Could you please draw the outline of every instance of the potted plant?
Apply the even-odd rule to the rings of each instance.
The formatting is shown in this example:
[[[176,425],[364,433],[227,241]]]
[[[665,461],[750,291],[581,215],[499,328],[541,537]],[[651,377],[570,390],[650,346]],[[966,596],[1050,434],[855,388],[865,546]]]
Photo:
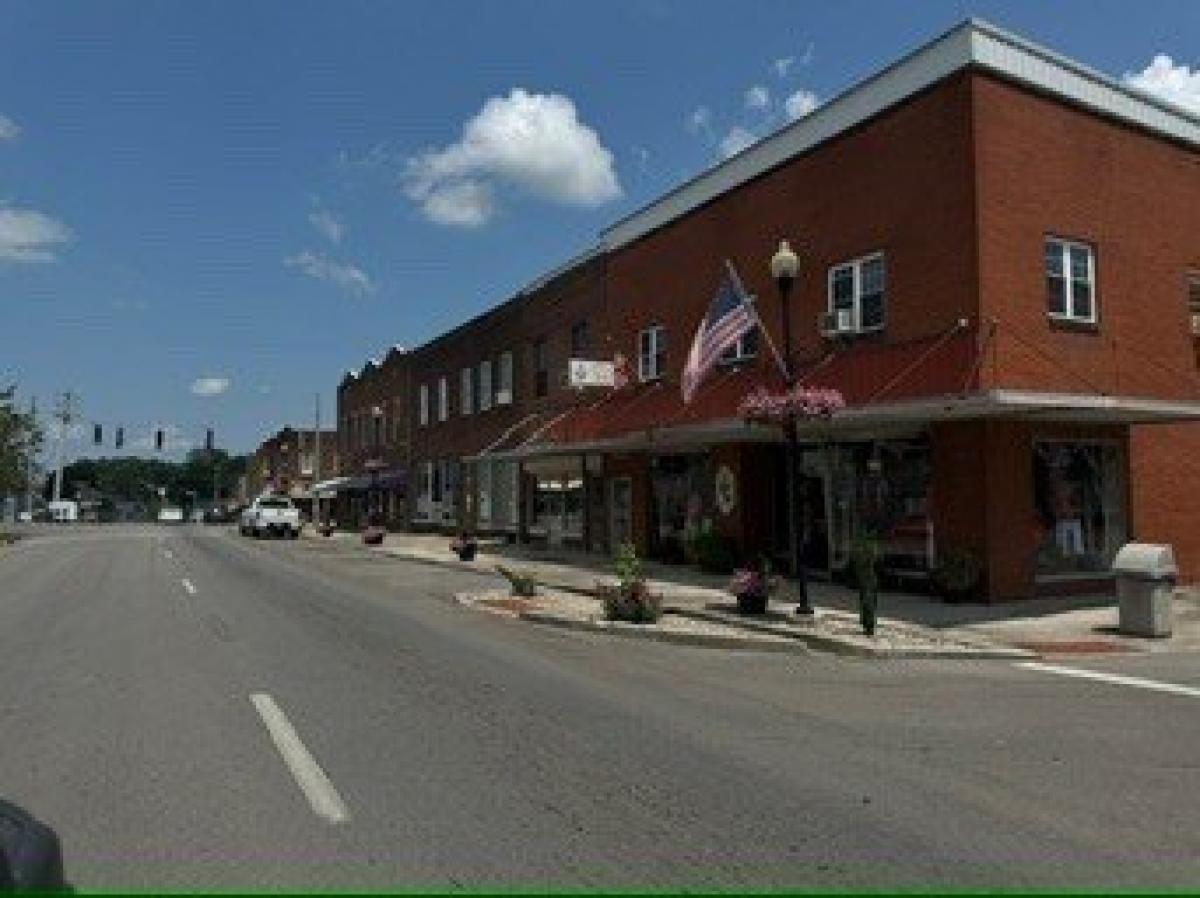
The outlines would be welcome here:
[[[382,545],[386,531],[380,520],[380,516],[376,513],[372,513],[368,518],[368,523],[362,534],[363,544],[374,546]]]
[[[450,545],[450,549],[457,555],[460,561],[469,562],[474,561],[478,547],[477,539],[464,533],[458,536]]]
[[[765,613],[771,593],[777,585],[777,579],[771,576],[769,563],[763,558],[758,568],[741,568],[734,571],[728,589],[736,597],[738,612],[742,614],[760,615]]]
[[[879,565],[882,555],[880,540],[872,534],[862,534],[855,538],[852,548],[852,561],[859,594],[859,613],[860,623],[866,635],[873,636],[876,630],[878,605]]]
[[[662,596],[651,592],[641,571],[640,561],[632,544],[626,543],[619,548],[614,562],[617,583],[598,583],[596,589],[603,603],[606,619],[634,623],[653,623],[662,615]]]

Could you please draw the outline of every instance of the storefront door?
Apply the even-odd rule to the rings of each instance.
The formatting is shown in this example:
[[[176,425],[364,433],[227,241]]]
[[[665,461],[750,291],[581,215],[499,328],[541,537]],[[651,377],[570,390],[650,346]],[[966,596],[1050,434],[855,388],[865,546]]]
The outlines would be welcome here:
[[[610,488],[610,550],[615,552],[622,544],[632,542],[632,486],[631,479],[627,477],[619,477],[609,480]]]

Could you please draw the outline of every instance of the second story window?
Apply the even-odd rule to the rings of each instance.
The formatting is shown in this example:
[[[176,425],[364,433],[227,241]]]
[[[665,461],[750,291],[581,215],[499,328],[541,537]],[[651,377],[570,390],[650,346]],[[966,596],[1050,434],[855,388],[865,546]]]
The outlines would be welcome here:
[[[428,384],[422,384],[419,386],[418,403],[418,421],[421,426],[428,425],[429,421],[430,403],[429,389]]]
[[[720,359],[722,363],[734,364],[755,358],[758,353],[760,335],[757,326],[743,336],[732,346],[720,355]]]
[[[438,382],[438,421],[446,421],[449,413],[449,392],[447,378],[443,375]]]
[[[473,373],[471,367],[461,369],[460,376],[460,415],[465,416],[472,414],[473,410]]]
[[[496,405],[510,405],[514,399],[513,389],[514,385],[514,360],[512,351],[505,351],[499,356],[498,377],[498,383],[496,393]]]
[[[638,340],[638,368],[639,378],[642,382],[658,379],[664,375],[666,358],[665,331],[663,326],[655,324],[641,331]]]
[[[480,412],[489,410],[492,406],[493,394],[492,371],[492,363],[490,359],[480,361],[478,368],[478,407]]]
[[[886,268],[883,253],[875,253],[830,268],[828,287],[828,316],[825,332],[858,333],[883,329],[885,321]]]
[[[532,347],[534,378],[534,387],[535,395],[539,397],[547,395],[549,386],[549,377],[546,348],[546,339],[538,338],[533,342]]]
[[[375,406],[372,410],[372,446],[377,449],[383,444],[384,420],[384,412],[381,407]]]
[[[1092,247],[1083,243],[1048,236],[1045,241],[1045,270],[1047,289],[1048,313],[1051,319],[1089,323],[1096,322],[1095,281],[1095,261]]]
[[[572,324],[570,335],[571,354],[573,358],[583,358],[590,348],[590,340],[588,323],[585,319]]]

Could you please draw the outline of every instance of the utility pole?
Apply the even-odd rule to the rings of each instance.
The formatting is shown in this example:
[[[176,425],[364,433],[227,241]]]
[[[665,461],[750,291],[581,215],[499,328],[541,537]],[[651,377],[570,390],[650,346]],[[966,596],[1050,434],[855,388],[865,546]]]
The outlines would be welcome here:
[[[32,522],[33,516],[33,499],[34,495],[33,480],[34,463],[33,454],[34,441],[31,430],[26,460],[26,509]],[[32,396],[30,403],[30,414],[31,428],[36,429],[37,425],[37,405],[36,396]]]
[[[312,494],[312,522],[315,528],[319,522],[320,518],[320,499],[316,487],[320,480],[321,457],[320,438],[321,419],[320,412],[320,395],[319,390],[315,395],[315,409],[314,432],[314,454],[312,484],[310,490]]]
[[[61,501],[64,452],[65,442],[68,428],[75,417],[74,407],[75,397],[71,391],[65,391],[60,397],[58,405],[53,416],[58,419],[60,426],[56,458],[56,469],[53,496],[54,502]]]

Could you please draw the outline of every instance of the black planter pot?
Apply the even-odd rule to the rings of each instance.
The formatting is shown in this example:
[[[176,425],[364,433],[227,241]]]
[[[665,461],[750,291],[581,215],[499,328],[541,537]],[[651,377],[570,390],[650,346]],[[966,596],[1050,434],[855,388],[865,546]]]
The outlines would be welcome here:
[[[738,613],[748,615],[760,615],[766,612],[768,601],[768,597],[764,594],[740,594],[736,597]]]
[[[363,543],[367,545],[380,545],[383,543],[385,532],[384,528],[376,526],[369,526],[363,531],[362,536]]]
[[[469,562],[474,561],[478,547],[474,544],[468,544],[454,549],[460,561]]]

